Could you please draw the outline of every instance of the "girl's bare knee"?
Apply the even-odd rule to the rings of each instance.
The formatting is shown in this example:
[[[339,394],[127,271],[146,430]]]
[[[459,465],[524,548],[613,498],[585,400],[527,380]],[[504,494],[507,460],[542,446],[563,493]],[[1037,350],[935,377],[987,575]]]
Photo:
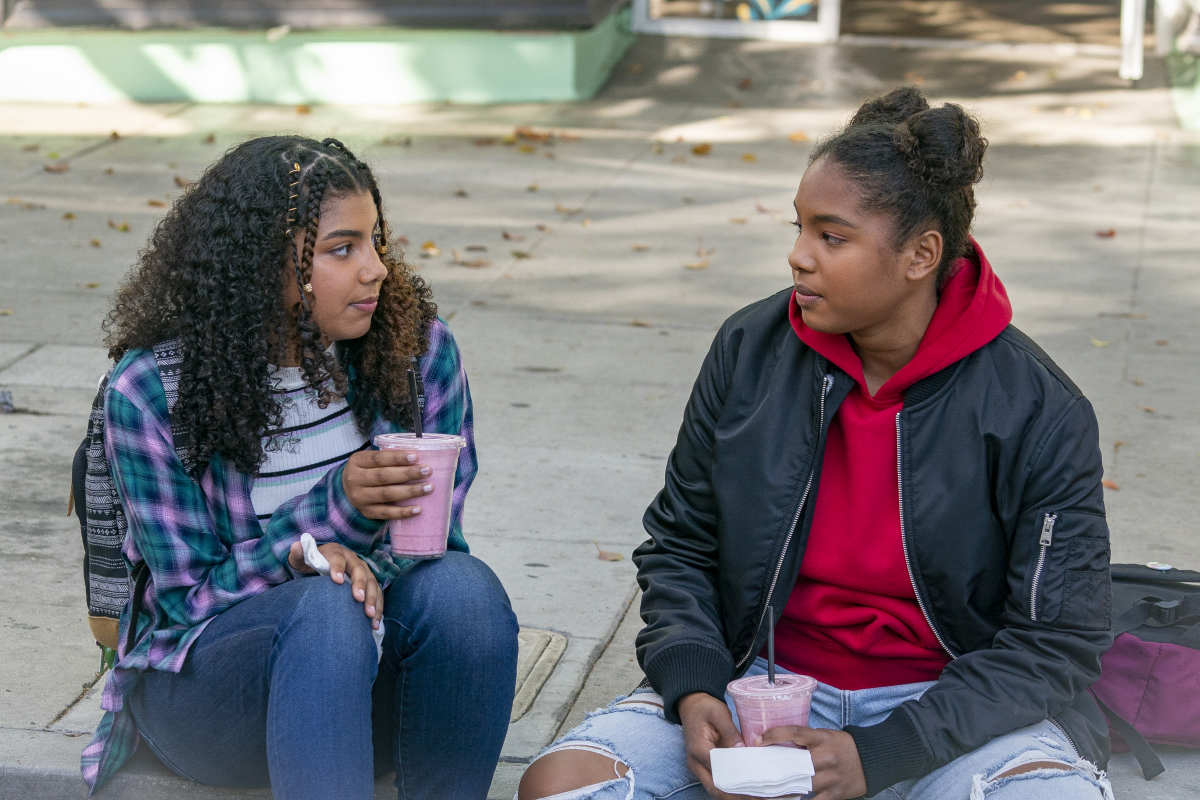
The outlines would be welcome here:
[[[625,775],[628,769],[626,765],[612,758],[592,752],[566,749],[549,753],[533,762],[521,778],[518,793],[518,800],[536,800],[606,782]]]

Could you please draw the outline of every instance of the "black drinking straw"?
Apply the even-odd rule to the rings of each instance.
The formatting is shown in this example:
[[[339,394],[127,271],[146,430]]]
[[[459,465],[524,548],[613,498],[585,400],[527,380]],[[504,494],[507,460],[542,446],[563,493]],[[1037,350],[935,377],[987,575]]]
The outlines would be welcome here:
[[[416,375],[413,369],[409,367],[407,374],[410,397],[410,407],[413,420],[413,429],[416,437],[423,438],[423,426],[418,399],[417,380]]]
[[[775,637],[774,633],[775,623],[773,610],[768,608],[769,613],[768,618],[769,623],[767,644],[768,654],[768,682],[770,686],[775,686]]]

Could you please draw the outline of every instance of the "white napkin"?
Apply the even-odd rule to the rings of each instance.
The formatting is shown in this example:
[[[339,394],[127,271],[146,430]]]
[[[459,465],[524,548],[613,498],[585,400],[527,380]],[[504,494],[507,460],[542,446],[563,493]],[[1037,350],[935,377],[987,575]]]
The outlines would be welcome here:
[[[715,787],[725,792],[760,797],[776,797],[809,793],[812,789],[812,777],[815,773],[809,750],[773,745],[754,747],[720,748],[710,750],[710,764]]]
[[[319,551],[314,538],[308,533],[303,533],[300,540],[303,551],[305,563],[311,568],[317,571],[320,575],[329,576],[330,572],[330,566],[328,561]],[[384,636],[384,624],[381,620],[378,630],[371,630],[377,650],[377,662],[382,656],[382,644]]]

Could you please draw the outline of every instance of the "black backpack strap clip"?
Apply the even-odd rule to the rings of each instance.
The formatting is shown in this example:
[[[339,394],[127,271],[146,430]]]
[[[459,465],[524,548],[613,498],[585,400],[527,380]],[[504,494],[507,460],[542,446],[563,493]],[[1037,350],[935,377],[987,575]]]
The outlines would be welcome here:
[[[1144,779],[1149,781],[1165,771],[1163,764],[1151,745],[1136,729],[1132,724],[1119,715],[1093,694],[1093,697],[1110,724],[1126,743],[1134,754],[1143,773]]]

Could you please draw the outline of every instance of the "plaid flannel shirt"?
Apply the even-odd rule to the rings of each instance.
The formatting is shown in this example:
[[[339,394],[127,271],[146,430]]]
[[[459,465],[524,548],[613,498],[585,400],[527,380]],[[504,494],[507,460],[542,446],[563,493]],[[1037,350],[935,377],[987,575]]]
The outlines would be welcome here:
[[[120,653],[102,694],[104,715],[91,742],[82,750],[81,771],[92,793],[105,783],[136,749],[140,737],[124,699],[148,668],[179,673],[192,644],[215,616],[243,600],[294,577],[286,562],[290,546],[306,531],[319,543],[337,542],[364,556],[384,588],[414,562],[393,557],[383,523],[365,518],[348,501],[341,482],[345,462],[334,466],[312,489],[280,506],[268,521],[258,522],[250,497],[251,476],[235,470],[215,455],[197,484],[187,474],[174,449],[165,395],[152,351],[130,351],[113,369],[105,397],[105,445],[107,458],[129,526],[123,552],[131,567],[144,560],[150,570],[134,648]],[[439,319],[431,326],[429,350],[418,360],[427,398],[422,420],[426,431],[464,436],[468,444],[461,450],[453,495],[449,550],[469,551],[460,525],[466,494],[477,471],[471,398],[458,348],[445,322]],[[120,648],[124,647],[131,619],[128,603],[120,619]],[[370,436],[399,430],[393,424],[377,418]]]

